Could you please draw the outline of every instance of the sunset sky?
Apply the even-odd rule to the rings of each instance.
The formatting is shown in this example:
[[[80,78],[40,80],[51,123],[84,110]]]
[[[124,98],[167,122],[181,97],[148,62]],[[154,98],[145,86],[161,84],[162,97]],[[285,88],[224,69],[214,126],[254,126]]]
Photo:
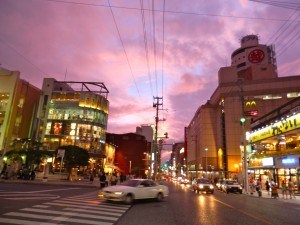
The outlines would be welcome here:
[[[154,97],[163,97],[163,110],[160,111],[159,118],[167,120],[159,123],[159,136],[166,132],[170,133],[168,143],[183,141],[184,127],[189,124],[198,107],[206,103],[218,85],[217,75],[220,68],[231,65],[231,53],[240,46],[240,40],[244,35],[255,34],[259,36],[261,44],[275,45],[279,77],[300,75],[300,9],[300,2],[288,0],[275,1],[221,0],[103,0],[0,0],[0,66],[7,69],[21,71],[21,78],[40,88],[44,77],[52,77],[61,81],[88,81],[103,82],[109,91],[110,110],[108,124],[108,132],[117,133],[135,132],[136,126],[155,123],[155,108],[153,108]]]

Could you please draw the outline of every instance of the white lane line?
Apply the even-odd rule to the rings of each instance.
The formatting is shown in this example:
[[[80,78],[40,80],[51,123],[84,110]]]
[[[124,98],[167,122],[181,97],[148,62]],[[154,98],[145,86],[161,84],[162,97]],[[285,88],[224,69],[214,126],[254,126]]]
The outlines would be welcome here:
[[[12,200],[29,200],[40,199],[38,200],[44,199],[48,199],[46,200],[53,199],[57,199],[61,197],[59,196],[48,197],[44,196],[45,197],[41,196],[36,196],[38,197],[23,197],[9,198],[5,198],[3,199]]]
[[[86,220],[70,218],[61,216],[62,217],[56,217],[41,215],[31,214],[27,213],[11,212],[12,213],[7,213],[3,215],[11,216],[15,216],[29,218],[41,219],[50,220],[61,221],[78,223],[96,225],[113,225],[113,223],[97,221]]]
[[[63,200],[67,200],[79,202],[86,202],[86,199],[82,199],[66,198],[61,199]],[[112,204],[106,203],[106,201],[102,199],[96,199],[96,201],[102,202],[100,203],[103,204],[111,205]],[[129,208],[132,206],[126,205],[115,205],[121,208]],[[95,198],[94,199],[90,199],[88,200],[95,201]]]
[[[0,218],[0,223],[8,224],[12,224],[27,225],[57,225],[57,223],[40,222],[39,220],[39,222],[35,221],[28,221],[16,219],[2,218]],[[62,225],[64,224],[59,224]]]
[[[50,205],[59,206],[63,206],[75,208],[93,209],[95,210],[99,209],[98,210],[110,211],[117,212],[126,212],[127,209],[113,209],[109,208],[106,206],[100,206],[102,205],[94,206],[88,206],[78,205],[74,205],[59,203],[51,202],[47,202],[43,204]]]
[[[48,210],[43,209],[29,208],[24,208],[20,210],[22,211],[31,212],[39,213],[52,214],[57,214],[63,216],[69,216],[76,217],[87,218],[94,219],[107,220],[116,221],[119,219],[115,217],[101,216],[86,214],[79,213],[67,212],[62,211]]]
[[[84,203],[84,205],[93,206],[100,206],[102,205],[109,208],[116,209],[128,209],[129,207],[126,208],[118,206],[106,204],[101,204],[103,203],[98,204]],[[53,202],[61,203],[65,203],[73,206],[74,205],[83,205],[83,203],[80,203],[71,201],[67,200],[69,201],[63,200],[54,200]]]
[[[50,208],[50,206],[44,205],[35,205],[32,207],[39,208]]]
[[[1,192],[2,195],[2,193],[9,194],[23,194],[27,193],[25,194],[32,193],[37,193],[48,192],[61,191],[70,190],[83,189],[81,188],[66,188],[62,189],[52,189],[44,190],[36,191],[20,192],[11,192],[13,191],[9,192]]]
[[[116,216],[120,216],[124,213],[108,212],[106,212],[101,210],[100,212],[99,209],[95,210],[85,209],[79,208],[81,209],[69,208],[64,208],[63,210],[75,212],[83,212],[95,214],[100,214]]]

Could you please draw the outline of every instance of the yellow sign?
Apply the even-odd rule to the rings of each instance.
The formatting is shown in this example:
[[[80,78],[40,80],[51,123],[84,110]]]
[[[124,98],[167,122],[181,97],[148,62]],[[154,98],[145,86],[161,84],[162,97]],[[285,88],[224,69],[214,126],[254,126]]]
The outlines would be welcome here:
[[[300,128],[300,113],[297,114],[292,116],[284,120],[277,122],[274,124],[267,127],[261,129],[261,130],[254,132],[250,134],[250,139],[252,143],[271,137],[279,135],[287,132],[292,130]]]

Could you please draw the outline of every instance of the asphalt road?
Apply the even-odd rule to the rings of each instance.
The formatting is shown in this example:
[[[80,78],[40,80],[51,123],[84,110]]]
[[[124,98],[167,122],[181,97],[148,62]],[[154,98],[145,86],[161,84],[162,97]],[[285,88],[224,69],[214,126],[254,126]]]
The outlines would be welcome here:
[[[152,225],[156,224],[163,225],[232,225],[236,224],[251,225],[284,225],[282,224],[296,225],[300,224],[299,219],[300,207],[299,200],[289,200],[265,198],[260,198],[253,196],[242,194],[226,194],[215,189],[214,195],[198,194],[194,193],[191,189],[180,185],[169,184],[170,196],[164,202],[141,202],[137,203],[124,215],[119,220],[115,225]]]
[[[190,188],[168,183],[170,190],[170,196],[162,202],[150,201],[141,201],[137,202],[131,206],[113,203],[108,203],[98,198],[97,195],[98,190],[94,187],[88,188],[88,187],[53,185],[39,185],[16,183],[0,183],[0,224],[11,224],[34,225],[41,224],[45,225],[64,224],[129,225],[220,225],[232,225],[236,224],[251,225],[280,225],[285,224],[294,225],[299,224],[300,200],[290,200],[263,198],[242,194],[226,194],[216,190],[213,195],[199,194],[194,193]]]

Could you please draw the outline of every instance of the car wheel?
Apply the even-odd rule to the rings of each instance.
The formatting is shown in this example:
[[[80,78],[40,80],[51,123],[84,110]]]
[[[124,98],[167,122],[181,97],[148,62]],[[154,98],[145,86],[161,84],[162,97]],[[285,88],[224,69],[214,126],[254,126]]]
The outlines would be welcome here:
[[[124,201],[125,201],[126,204],[132,204],[133,200],[133,198],[132,194],[127,194]]]
[[[156,200],[159,202],[161,202],[163,199],[163,194],[162,193],[158,193]]]

